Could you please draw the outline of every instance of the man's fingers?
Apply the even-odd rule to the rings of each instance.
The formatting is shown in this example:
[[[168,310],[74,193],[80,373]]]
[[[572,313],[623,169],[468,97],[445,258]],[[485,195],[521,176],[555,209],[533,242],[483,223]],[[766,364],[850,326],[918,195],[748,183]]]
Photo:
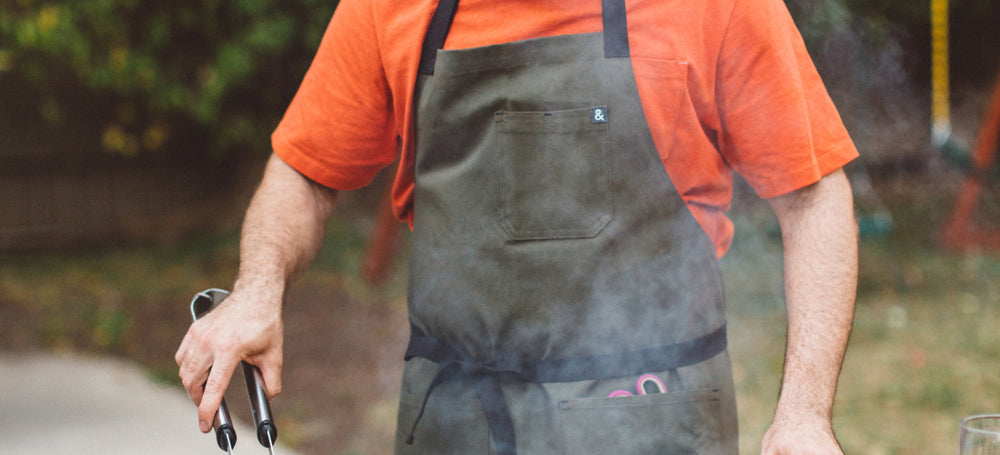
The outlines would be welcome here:
[[[179,374],[182,384],[191,400],[197,405],[201,402],[204,391],[204,386],[208,378],[211,365],[211,361],[205,362],[186,361],[182,362]]]
[[[195,349],[199,344],[196,328],[192,326],[179,349],[176,357],[179,367],[179,374],[183,385],[192,401],[198,405],[201,401],[204,387],[209,376],[209,372],[216,360],[211,349]]]
[[[176,363],[179,368],[182,364],[187,350],[187,346],[189,342],[190,332],[185,334],[185,335],[176,352],[174,358]]]
[[[204,393],[202,394],[198,403],[198,412],[199,426],[202,432],[207,432],[211,429],[215,416],[217,410],[223,398],[235,368],[240,359],[221,359],[217,358],[215,364],[212,368],[204,385]]]

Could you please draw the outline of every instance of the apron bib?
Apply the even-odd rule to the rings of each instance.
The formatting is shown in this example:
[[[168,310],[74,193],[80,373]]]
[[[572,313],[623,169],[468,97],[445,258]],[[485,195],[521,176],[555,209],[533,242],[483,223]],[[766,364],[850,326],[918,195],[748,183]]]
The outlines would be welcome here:
[[[408,301],[412,334],[406,357],[396,445],[396,454],[541,455],[546,454],[736,454],[735,402],[725,336],[723,289],[713,246],[672,185],[657,154],[639,100],[628,49],[623,1],[604,0],[604,32],[542,38],[464,50],[441,51],[457,0],[442,0],[429,29],[416,87],[414,223]],[[662,87],[680,104],[685,96],[686,63],[662,61]],[[649,372],[664,380],[667,393],[638,394],[635,380]],[[633,397],[607,397],[617,389],[631,390]]]

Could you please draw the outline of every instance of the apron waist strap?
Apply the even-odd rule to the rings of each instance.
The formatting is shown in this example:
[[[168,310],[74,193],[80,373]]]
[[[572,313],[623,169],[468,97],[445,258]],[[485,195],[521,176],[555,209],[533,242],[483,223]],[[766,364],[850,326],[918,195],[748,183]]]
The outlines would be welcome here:
[[[411,336],[405,357],[407,361],[419,356],[438,363],[441,367],[429,386],[420,411],[413,424],[407,443],[412,445],[415,431],[433,391],[442,383],[462,377],[474,380],[482,404],[498,455],[516,455],[516,443],[512,420],[500,386],[500,380],[541,383],[607,379],[678,368],[695,364],[713,357],[726,349],[727,343],[725,324],[705,335],[675,344],[613,354],[558,359],[528,360],[523,355],[507,354],[485,361],[478,361],[467,356],[457,349],[423,332],[411,324]]]

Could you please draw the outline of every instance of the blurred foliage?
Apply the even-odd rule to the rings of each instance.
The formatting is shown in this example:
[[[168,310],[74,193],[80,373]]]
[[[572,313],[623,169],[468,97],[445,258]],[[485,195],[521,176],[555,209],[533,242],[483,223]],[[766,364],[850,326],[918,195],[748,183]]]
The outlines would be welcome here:
[[[785,0],[811,52],[815,56],[825,47],[846,45],[859,47],[876,56],[888,49],[895,53],[900,46],[905,52],[905,69],[916,78],[916,82],[928,83],[930,62],[930,0]],[[993,82],[1000,60],[1000,48],[994,44],[1000,39],[1000,3],[995,0],[950,0],[950,36],[953,83],[958,85],[987,86]],[[853,62],[861,71],[867,62]],[[875,73],[879,68],[869,69],[869,73]]]
[[[236,148],[269,151],[268,137],[291,98],[311,60],[336,5],[336,0],[180,0],[168,2],[141,2],[137,0],[74,0],[70,1],[0,0],[0,92],[5,100],[16,96],[8,92],[31,90],[22,96],[34,99],[18,105],[30,112],[19,113],[55,125],[66,121],[68,112],[84,108],[88,100],[100,100],[101,108],[96,113],[103,125],[92,139],[105,150],[127,156],[160,149],[180,131],[204,133],[202,146],[219,155],[230,153]]]
[[[892,28],[904,30],[912,34],[920,35],[929,33],[930,15],[930,0],[785,0],[796,21],[808,41],[815,41],[819,34],[850,26],[853,21],[867,22],[870,27],[885,30]],[[987,32],[1000,11],[1000,7],[995,0],[950,0],[950,6],[953,28],[974,24],[983,26],[976,32]]]
[[[38,138],[56,134],[73,137],[49,148],[99,148],[119,155],[130,156],[167,148],[207,149],[217,156],[225,156],[237,149],[265,153],[270,149],[268,137],[292,97],[314,53],[338,0],[180,0],[169,2],[141,2],[137,0],[0,0],[0,101],[7,112],[0,112],[0,136],[20,134],[22,139],[0,139],[2,147],[28,149]],[[907,73],[918,74],[928,67],[929,9],[928,1],[896,0],[785,0],[812,51],[843,45],[845,37],[856,38],[862,49],[876,56],[877,50],[893,46],[905,48]],[[999,37],[1000,5],[994,0],[952,0],[953,56],[957,83],[988,84],[995,72],[993,61],[1000,60],[1000,47],[992,45]],[[36,124],[51,126],[36,132]],[[828,66],[835,69],[840,63],[833,61]]]

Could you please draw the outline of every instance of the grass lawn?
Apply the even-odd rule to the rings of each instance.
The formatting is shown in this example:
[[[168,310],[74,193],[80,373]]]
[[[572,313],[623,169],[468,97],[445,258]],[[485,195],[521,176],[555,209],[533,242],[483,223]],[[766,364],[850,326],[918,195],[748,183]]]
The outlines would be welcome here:
[[[957,454],[958,421],[964,416],[981,413],[1000,413],[1000,307],[1000,254],[952,253],[941,250],[935,242],[941,215],[935,211],[947,206],[946,192],[936,201],[890,198],[896,228],[887,235],[862,238],[860,249],[860,276],[855,323],[841,378],[834,413],[834,427],[847,454]],[[731,335],[734,362],[741,429],[741,453],[759,453],[760,442],[775,406],[783,358],[785,323],[780,281],[782,272],[780,243],[774,232],[774,218],[758,207],[734,214],[738,233],[731,251],[722,262],[726,282]]]
[[[892,207],[897,227],[887,236],[863,238],[861,249],[862,266],[856,320],[837,399],[834,425],[847,454],[956,454],[957,423],[965,415],[1000,411],[1000,308],[1000,255],[944,253],[932,240],[939,223],[932,210],[945,202],[913,204],[903,200]],[[169,246],[128,247],[57,254],[0,257],[0,350],[50,349],[109,354],[136,360],[165,382],[177,383],[172,354],[190,318],[186,305],[193,293],[208,287],[227,286],[235,275],[235,233],[205,236]],[[307,453],[388,454],[394,423],[394,381],[405,336],[404,273],[401,266],[385,288],[369,289],[357,276],[368,222],[332,223],[328,241],[314,267],[292,291],[289,307],[300,316],[288,316],[286,331],[290,338],[301,332],[323,330],[363,341],[350,349],[340,342],[324,342],[324,351],[310,338],[285,343],[294,359],[286,358],[285,391],[274,406],[283,425],[283,442]],[[757,453],[776,401],[783,357],[784,331],[780,246],[767,211],[754,206],[734,212],[739,234],[722,265],[727,286],[733,358],[740,411],[742,453]],[[373,360],[356,375],[335,369],[342,356]],[[360,357],[341,352],[374,349],[373,336],[388,340],[385,348]],[[382,393],[373,397],[371,373],[375,371]],[[337,378],[318,385],[315,377]],[[302,365],[317,364],[312,371]]]

